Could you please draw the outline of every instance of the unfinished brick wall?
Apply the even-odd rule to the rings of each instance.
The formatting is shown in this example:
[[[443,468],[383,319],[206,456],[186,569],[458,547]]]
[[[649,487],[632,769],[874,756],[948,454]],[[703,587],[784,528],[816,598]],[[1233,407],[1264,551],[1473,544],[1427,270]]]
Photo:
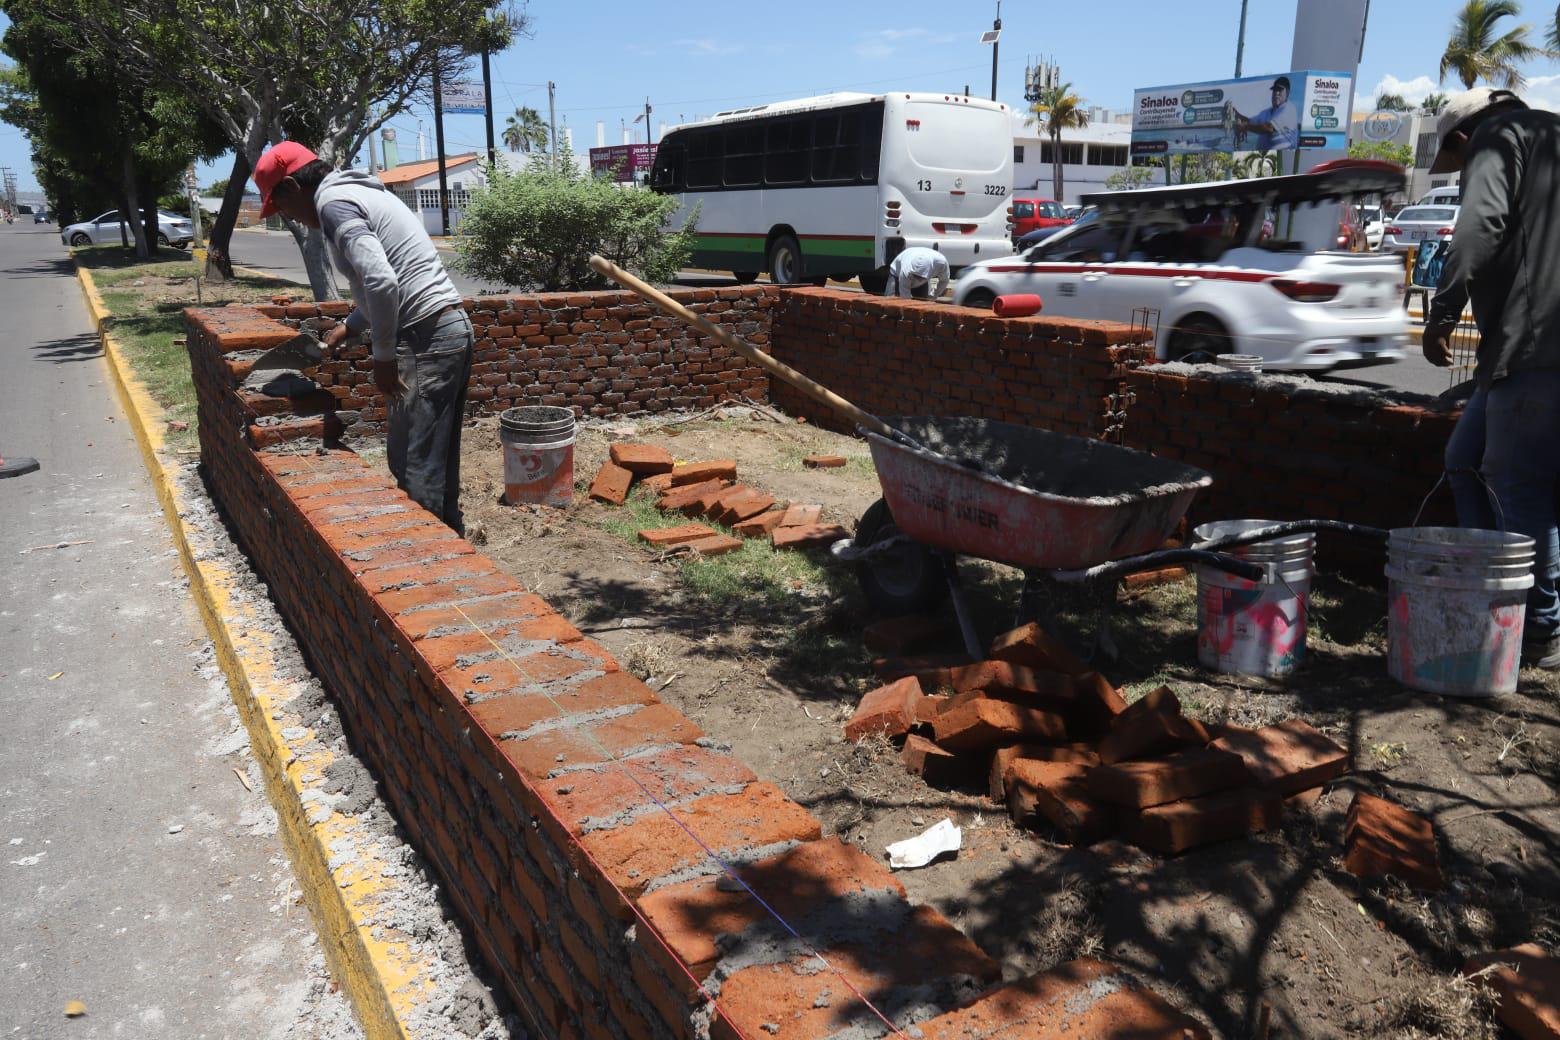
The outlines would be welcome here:
[[[766,374],[719,343],[698,335],[684,322],[666,317],[631,292],[616,291],[483,297],[464,301],[477,333],[468,399],[469,414],[496,414],[517,404],[574,407],[579,414],[596,416],[704,408],[742,395],[763,403],[768,397]],[[762,347],[769,343],[771,311],[779,290],[764,286],[738,288],[679,290],[670,294],[711,321]],[[382,431],[385,418],[382,398],[373,387],[366,345],[341,352],[309,374],[336,396],[340,408],[359,413],[367,429]],[[297,303],[259,308],[261,314],[295,327],[310,319],[324,332],[349,311],[347,303]]]
[[[786,289],[773,307],[772,355],[843,395],[867,411],[882,415],[969,415],[1011,422],[1080,436],[1113,438],[1121,432],[1128,410],[1121,382],[1129,370],[1153,359],[1151,332],[1112,322],[1047,318],[997,318],[988,312],[924,301],[891,299],[827,289]],[[776,380],[770,391],[776,405],[826,427],[846,429],[838,416]]]
[[[257,312],[231,309],[186,311],[190,357],[199,396],[201,458],[209,486],[337,708],[355,750],[368,764],[397,819],[435,871],[482,953],[538,1036],[627,1040],[720,1037],[878,1035],[880,1023],[857,992],[894,1019],[952,1037],[969,1019],[1014,1040],[1041,1035],[1035,1023],[1097,1013],[1144,1026],[1143,1037],[1207,1036],[1192,1021],[1120,982],[1095,992],[1086,981],[1112,968],[1079,961],[1082,980],[997,988],[999,966],[933,910],[909,905],[903,886],[880,863],[822,833],[818,820],[753,773],[621,667],[607,652],[394,487],[385,473],[328,440],[339,425],[332,410],[296,415],[238,390],[247,352],[285,340],[293,330]],[[794,943],[753,896],[721,875],[705,848],[736,867],[744,881],[806,939]]]
[[[1237,518],[1342,520],[1386,528],[1408,526],[1442,474],[1444,447],[1459,414],[1422,395],[1352,390],[1342,386],[1308,387],[1291,378],[1226,372],[1209,367],[1171,365],[1143,368],[1126,377],[1133,400],[1127,444],[1196,465],[1214,474],[1214,484],[1196,497],[1190,516],[1192,523]],[[1443,488],[1428,504],[1422,524],[1455,523],[1450,494]]]

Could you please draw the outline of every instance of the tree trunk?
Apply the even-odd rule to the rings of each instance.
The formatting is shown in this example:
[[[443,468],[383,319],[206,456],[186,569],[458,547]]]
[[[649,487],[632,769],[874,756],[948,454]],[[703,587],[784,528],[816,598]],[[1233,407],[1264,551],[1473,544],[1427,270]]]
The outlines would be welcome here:
[[[134,219],[140,208],[138,189],[136,182],[134,157],[132,144],[126,139],[122,152],[122,179],[125,204],[121,214],[122,221],[127,218],[135,240],[135,251],[138,258],[147,259],[150,255],[143,226],[140,220]]]
[[[1061,151],[1061,137],[1059,129],[1053,128],[1052,134],[1053,142],[1053,187],[1055,200],[1058,204],[1062,203],[1062,198],[1064,182],[1063,165],[1063,157]]]
[[[316,302],[341,299],[327,251],[323,231],[316,228],[307,228],[289,219],[286,223],[297,243],[304,261],[311,291]]]
[[[211,281],[223,281],[233,277],[230,249],[231,241],[243,199],[246,183],[251,170],[249,160],[242,149],[235,149],[234,163],[220,209],[208,236],[208,257],[205,275]]]
[[[158,237],[161,233],[160,224],[160,214],[156,192],[149,186],[143,183],[140,188],[143,199],[141,213],[143,231],[150,251],[154,253],[159,246]]]

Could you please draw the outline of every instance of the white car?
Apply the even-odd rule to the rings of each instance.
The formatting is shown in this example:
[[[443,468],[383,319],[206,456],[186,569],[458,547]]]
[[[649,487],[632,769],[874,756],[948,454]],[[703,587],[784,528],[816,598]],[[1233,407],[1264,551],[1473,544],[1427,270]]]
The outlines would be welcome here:
[[[1394,252],[1406,252],[1422,245],[1426,242],[1451,238],[1460,209],[1458,205],[1415,205],[1403,209],[1386,225],[1382,248]]]
[[[1381,249],[1383,244],[1386,223],[1382,208],[1376,205],[1364,205],[1356,207],[1357,222],[1363,231],[1368,250],[1375,251]]]
[[[1343,160],[1311,174],[1086,196],[1084,201],[1100,205],[1100,220],[1069,229],[1015,257],[995,258],[966,267],[953,287],[954,304],[986,308],[1000,294],[1037,293],[1046,315],[1131,322],[1141,310],[1157,311],[1157,352],[1162,360],[1212,361],[1217,354],[1236,353],[1261,356],[1265,369],[1320,372],[1340,367],[1394,362],[1403,358],[1410,330],[1400,300],[1402,261],[1391,255],[1332,251],[1266,238],[1263,215],[1270,204],[1315,204],[1351,191],[1401,190],[1402,171],[1393,167],[1395,179],[1377,164]]]
[[[121,212],[113,209],[90,220],[69,225],[62,229],[61,238],[64,245],[77,247],[91,245],[117,244],[121,242]],[[159,224],[158,245],[185,248],[193,239],[193,226],[189,218],[159,210]],[[132,234],[127,224],[124,232],[127,236]]]

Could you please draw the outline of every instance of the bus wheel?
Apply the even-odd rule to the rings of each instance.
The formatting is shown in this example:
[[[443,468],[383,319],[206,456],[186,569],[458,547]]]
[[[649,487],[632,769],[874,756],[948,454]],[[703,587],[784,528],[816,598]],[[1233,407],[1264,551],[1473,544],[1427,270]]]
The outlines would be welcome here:
[[[738,284],[745,285],[753,283],[758,278],[758,273],[749,271],[737,271],[732,273],[733,277]]]
[[[771,282],[775,284],[797,284],[803,281],[802,272],[803,268],[801,251],[798,242],[793,236],[783,235],[776,239],[770,247],[767,262]]]
[[[881,295],[887,286],[888,280],[887,274],[880,271],[858,274],[857,279],[864,292],[875,295]]]

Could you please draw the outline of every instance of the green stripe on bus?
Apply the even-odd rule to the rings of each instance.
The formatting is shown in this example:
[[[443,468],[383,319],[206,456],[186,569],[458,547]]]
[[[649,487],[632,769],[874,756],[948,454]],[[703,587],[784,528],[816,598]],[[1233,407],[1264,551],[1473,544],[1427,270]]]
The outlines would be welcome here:
[[[860,239],[830,239],[801,236],[801,246],[804,254],[837,257],[860,258],[871,258],[874,254],[874,242],[872,238]]]

